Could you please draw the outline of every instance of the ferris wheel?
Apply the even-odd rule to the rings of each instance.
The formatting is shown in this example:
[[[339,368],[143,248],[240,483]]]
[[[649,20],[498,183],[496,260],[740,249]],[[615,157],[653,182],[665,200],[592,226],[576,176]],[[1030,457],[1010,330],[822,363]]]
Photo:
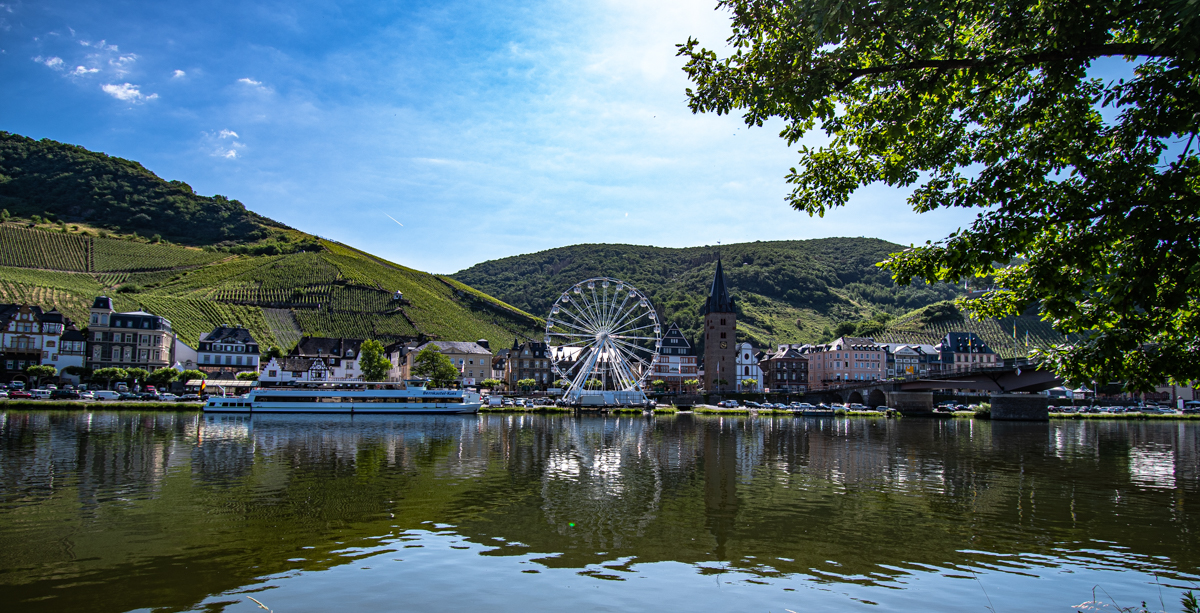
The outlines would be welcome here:
[[[596,277],[577,283],[562,294],[555,302],[547,318],[545,341],[549,346],[553,370],[557,377],[570,382],[563,394],[570,400],[578,400],[580,396],[606,392],[641,392],[644,380],[649,376],[661,346],[661,328],[656,312],[646,296],[630,285],[614,278]]]

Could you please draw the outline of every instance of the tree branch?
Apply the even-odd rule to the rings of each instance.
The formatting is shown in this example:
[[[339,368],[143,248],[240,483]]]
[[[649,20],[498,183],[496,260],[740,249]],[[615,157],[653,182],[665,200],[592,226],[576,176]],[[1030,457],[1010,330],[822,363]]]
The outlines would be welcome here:
[[[1012,64],[1023,64],[1030,65],[1056,61],[1113,56],[1176,57],[1176,52],[1166,50],[1155,44],[1131,43],[1115,43],[1111,44],[1084,46],[1069,50],[1055,51],[1046,51],[1015,56],[1004,55],[996,57],[914,61],[863,68],[851,69],[848,78],[837,84],[837,89],[843,89],[854,81],[864,76],[909,70],[934,69],[945,71],[967,69]]]

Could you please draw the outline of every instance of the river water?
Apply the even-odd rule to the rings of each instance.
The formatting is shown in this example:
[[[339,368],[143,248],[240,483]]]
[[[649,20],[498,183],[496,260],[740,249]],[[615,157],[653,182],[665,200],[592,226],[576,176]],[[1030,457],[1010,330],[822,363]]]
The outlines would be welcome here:
[[[309,611],[886,611],[1067,611],[1091,599],[1177,611],[1181,592],[1200,581],[1200,425],[1180,422],[1068,421],[1047,424],[925,419],[652,417],[618,418],[520,415],[438,416],[217,416],[192,413],[21,412],[0,412],[0,602],[6,611],[256,611],[251,595],[278,613]]]

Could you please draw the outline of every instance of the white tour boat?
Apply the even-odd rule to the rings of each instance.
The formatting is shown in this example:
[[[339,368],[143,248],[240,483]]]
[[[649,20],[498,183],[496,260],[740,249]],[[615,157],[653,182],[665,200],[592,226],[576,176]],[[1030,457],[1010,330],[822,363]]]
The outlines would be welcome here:
[[[245,395],[233,397],[210,397],[204,407],[204,412],[257,413],[429,413],[450,414],[477,413],[481,405],[480,394],[459,389],[427,389],[424,380],[411,380],[404,383],[394,382],[305,382],[297,385],[278,387],[256,387]]]

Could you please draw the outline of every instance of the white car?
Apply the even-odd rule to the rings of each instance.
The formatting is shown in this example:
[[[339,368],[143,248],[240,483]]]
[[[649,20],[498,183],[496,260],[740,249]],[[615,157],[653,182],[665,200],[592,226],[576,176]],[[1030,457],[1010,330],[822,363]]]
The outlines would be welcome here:
[[[80,391],[80,398],[82,399],[89,400],[93,400],[95,397],[94,392],[90,391]]]

